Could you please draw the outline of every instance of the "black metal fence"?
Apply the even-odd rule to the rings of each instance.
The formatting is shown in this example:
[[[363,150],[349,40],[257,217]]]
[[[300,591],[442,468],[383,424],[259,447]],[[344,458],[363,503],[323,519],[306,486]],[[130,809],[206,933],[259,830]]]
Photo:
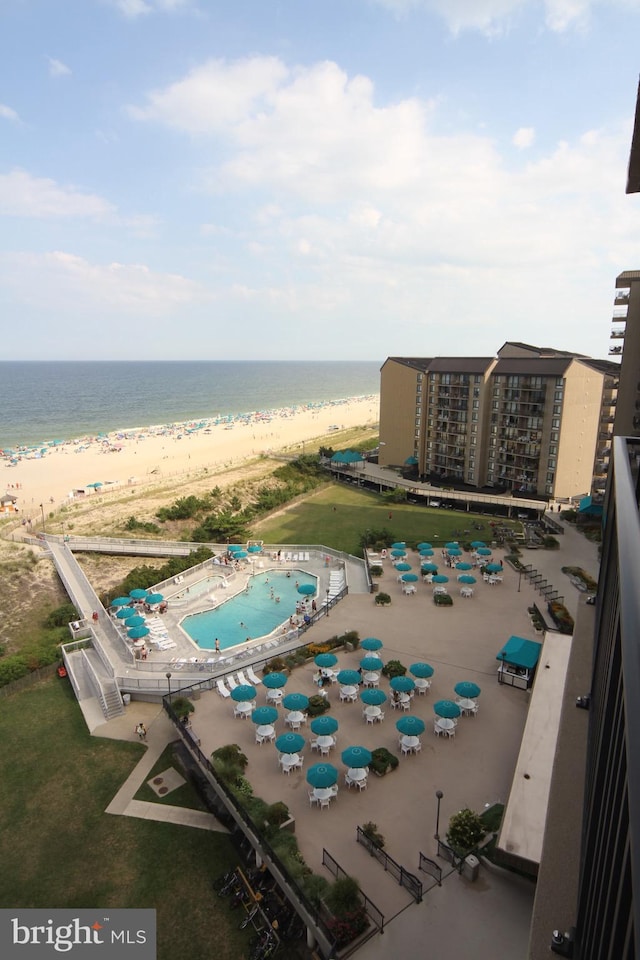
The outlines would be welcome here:
[[[366,895],[361,889],[360,893],[367,916],[372,921],[381,933],[384,932],[384,925],[385,919],[383,914],[375,904]],[[339,864],[324,847],[323,849],[322,860],[323,865],[327,867],[335,878],[349,876]]]
[[[438,839],[437,842],[438,849],[436,854],[451,863],[454,868],[461,872],[464,862],[464,858],[459,856],[449,845]]]
[[[421,852],[419,852],[419,869],[431,876],[436,880],[438,885],[440,886],[442,881],[442,869],[439,864],[427,857]]]
[[[395,861],[388,853],[357,826],[357,841],[367,849],[371,856],[378,860],[386,871],[390,872],[398,881],[401,886],[405,887],[417,902],[421,902],[423,895],[422,883],[415,875],[408,871],[400,864]]]

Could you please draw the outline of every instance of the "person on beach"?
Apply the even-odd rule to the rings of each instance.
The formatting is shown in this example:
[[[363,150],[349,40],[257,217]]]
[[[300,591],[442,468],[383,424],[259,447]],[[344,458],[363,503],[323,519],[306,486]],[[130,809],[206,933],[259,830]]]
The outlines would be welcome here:
[[[146,739],[147,732],[144,724],[141,722],[136,725],[135,731],[141,741]]]

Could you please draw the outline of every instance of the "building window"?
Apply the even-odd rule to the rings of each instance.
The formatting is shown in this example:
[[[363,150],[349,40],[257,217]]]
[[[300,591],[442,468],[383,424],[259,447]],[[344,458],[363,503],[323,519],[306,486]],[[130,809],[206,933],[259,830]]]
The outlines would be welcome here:
[[[548,494],[553,494],[553,484],[551,483],[547,483],[545,487],[545,493]]]
[[[475,475],[473,470],[469,470],[468,473],[468,480],[473,480]]]
[[[473,421],[477,421],[478,419],[478,413],[477,411],[473,411],[472,414],[472,419]]]
[[[552,431],[550,435],[550,440],[556,442],[559,440],[559,436],[558,432],[554,431]]]
[[[552,421],[552,427],[555,429],[559,429],[560,425],[560,420],[557,418],[553,418]]]

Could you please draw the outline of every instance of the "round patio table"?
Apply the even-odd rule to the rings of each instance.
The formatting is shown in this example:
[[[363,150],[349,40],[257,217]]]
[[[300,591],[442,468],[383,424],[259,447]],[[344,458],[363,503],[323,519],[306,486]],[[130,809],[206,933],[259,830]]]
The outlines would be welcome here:
[[[295,753],[293,754],[286,754],[281,756],[279,761],[281,766],[283,770],[287,770],[296,766],[300,763],[300,759],[299,754]]]
[[[348,697],[357,697],[357,693],[358,687],[351,685],[341,686],[341,695]]]
[[[373,672],[366,672],[363,677],[363,681],[365,685],[370,687],[374,687],[378,686],[380,677],[379,673]]]
[[[436,721],[436,726],[443,730],[450,730],[455,728],[457,724],[455,720],[451,718],[439,717]]]
[[[430,687],[430,680],[423,678],[415,678],[415,683],[416,689],[421,690],[428,690]]]
[[[360,768],[348,768],[347,775],[348,779],[354,782],[362,781],[367,779],[368,774],[368,770],[365,766]]]
[[[401,745],[406,749],[412,750],[420,744],[420,739],[416,736],[412,736],[406,735],[401,737]]]
[[[256,734],[258,737],[267,738],[271,737],[275,734],[275,730],[273,725],[261,725],[256,728]]]
[[[291,726],[296,725],[298,726],[306,721],[306,716],[303,712],[299,711],[291,711],[285,718],[285,724]]]
[[[468,698],[461,698],[456,700],[457,707],[458,705],[462,712],[471,712],[477,708],[477,703],[474,699]]]
[[[370,717],[374,719],[381,717],[382,712],[381,707],[374,705],[370,705],[366,706],[363,712],[366,717]]]
[[[234,710],[234,714],[246,715],[250,715],[256,707],[255,702],[244,701],[235,705]]]
[[[330,800],[334,795],[334,791],[330,788],[314,788],[312,795],[314,799],[317,799],[318,801],[325,800]]]
[[[267,689],[266,698],[266,702],[273,702],[278,703],[284,696],[283,692],[281,688],[276,688],[274,689]]]
[[[328,735],[322,735],[317,737],[317,744],[320,749],[332,749],[336,744],[335,737]]]

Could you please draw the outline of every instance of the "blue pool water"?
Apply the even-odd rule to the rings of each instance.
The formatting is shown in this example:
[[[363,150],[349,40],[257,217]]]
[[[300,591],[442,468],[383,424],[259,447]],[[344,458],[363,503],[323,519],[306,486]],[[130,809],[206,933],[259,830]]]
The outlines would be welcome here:
[[[169,599],[183,599],[196,597],[206,593],[218,587],[226,579],[220,575],[218,576],[209,576],[199,581],[187,588],[181,587],[177,593],[171,595]]]
[[[317,578],[298,570],[292,570],[290,578],[285,572],[272,571],[251,577],[249,581],[249,589],[227,600],[215,609],[187,616],[180,625],[201,649],[211,650],[215,649],[215,639],[219,639],[220,649],[224,650],[245,642],[247,638],[256,639],[267,635],[283,624],[295,612],[297,603],[305,598],[299,594],[296,584],[312,584],[317,587]]]

